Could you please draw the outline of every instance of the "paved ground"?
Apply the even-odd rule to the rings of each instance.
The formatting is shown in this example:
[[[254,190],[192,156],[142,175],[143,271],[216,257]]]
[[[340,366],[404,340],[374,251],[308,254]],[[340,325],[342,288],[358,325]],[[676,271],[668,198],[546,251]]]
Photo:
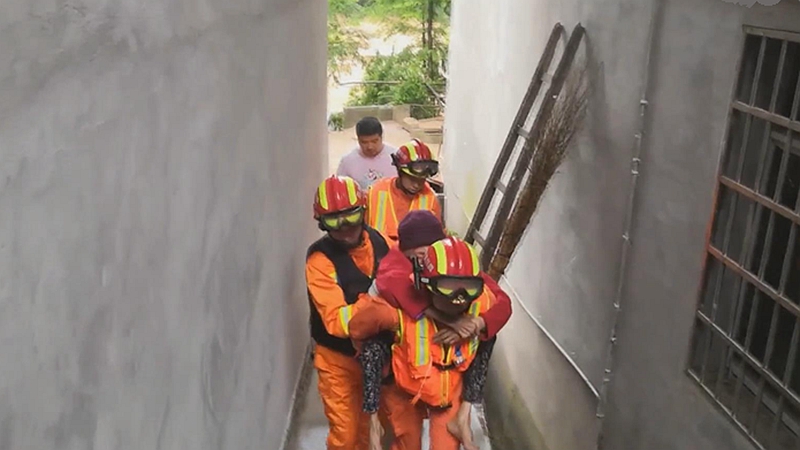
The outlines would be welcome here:
[[[314,374],[311,379],[305,403],[300,418],[300,428],[298,431],[297,442],[296,446],[287,450],[323,450],[325,447],[325,442],[327,435],[327,423],[323,411],[322,405],[316,389],[317,380]],[[473,423],[472,427],[475,433],[475,442],[483,450],[490,450],[491,448],[485,434],[483,433],[479,418],[481,413],[474,409],[472,415]],[[427,440],[427,422],[426,420],[425,430],[425,434],[423,438],[423,450],[430,450]]]

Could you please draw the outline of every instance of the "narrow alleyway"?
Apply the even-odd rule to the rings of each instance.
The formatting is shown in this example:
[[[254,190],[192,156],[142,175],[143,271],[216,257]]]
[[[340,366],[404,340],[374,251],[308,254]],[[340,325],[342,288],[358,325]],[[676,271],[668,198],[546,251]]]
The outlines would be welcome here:
[[[319,450],[324,448],[327,435],[327,422],[324,414],[323,407],[316,389],[317,381],[316,374],[312,374],[305,386],[301,386],[299,391],[305,395],[298,407],[300,408],[293,441],[286,450]],[[329,172],[334,173],[337,167],[340,159],[357,145],[354,128],[329,133],[328,144]],[[410,134],[397,123],[392,121],[383,122],[384,130],[384,139],[386,143],[397,146],[411,139]],[[481,418],[483,412],[475,409],[472,417],[476,443],[483,450],[490,450],[489,440],[483,430]],[[440,146],[431,144],[433,150],[438,153]],[[428,442],[423,442],[423,449],[429,449]],[[427,435],[427,422],[425,430]]]
[[[323,408],[316,389],[317,380],[316,375],[312,375],[307,387],[305,400],[302,404],[296,438],[296,442],[290,444],[288,450],[320,450],[324,448],[327,435],[327,422],[323,412]],[[483,450],[491,450],[486,434],[483,431],[480,419],[481,412],[473,408],[473,428],[475,435],[475,443]],[[429,445],[424,436],[423,441],[423,450],[429,450]],[[427,436],[427,421],[426,423],[424,435]]]

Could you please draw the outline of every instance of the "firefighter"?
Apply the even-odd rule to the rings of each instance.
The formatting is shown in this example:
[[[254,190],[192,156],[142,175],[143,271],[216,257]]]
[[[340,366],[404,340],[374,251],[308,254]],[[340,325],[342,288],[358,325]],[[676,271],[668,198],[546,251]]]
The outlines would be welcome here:
[[[400,308],[413,318],[418,318],[425,314],[431,303],[429,293],[415,290],[412,279],[412,257],[422,258],[431,244],[447,237],[440,221],[430,211],[411,211],[400,223],[398,230],[398,247],[390,250],[380,264],[375,280],[375,293]],[[481,316],[484,322],[481,338],[485,340],[491,340],[507,322],[511,314],[511,302],[508,296],[491,277],[481,270],[480,275],[483,279],[486,287],[496,296],[497,301],[494,307]],[[439,337],[445,343],[452,344],[454,337],[452,331],[464,333],[461,328],[469,328],[466,320],[462,320],[463,327],[454,326],[439,333]],[[435,309],[430,311],[435,314]]]
[[[318,373],[318,388],[329,424],[327,450],[367,450],[369,443],[369,418],[362,410],[362,376],[361,367],[354,357],[355,351],[350,339],[349,322],[356,309],[365,304],[365,298],[381,259],[388,251],[389,247],[384,236],[364,223],[366,202],[365,195],[354,180],[348,177],[330,176],[319,185],[314,200],[314,218],[326,235],[308,247],[306,263],[306,278],[310,307],[310,325],[312,337],[315,343],[314,366]]]
[[[394,246],[398,239],[397,231],[399,224],[408,212],[414,210],[430,210],[442,222],[441,207],[435,193],[426,180],[436,175],[439,170],[438,161],[435,160],[429,147],[419,140],[414,139],[399,148],[392,156],[392,163],[397,169],[397,176],[381,179],[370,186],[368,193],[368,211],[367,224],[379,231],[391,241],[390,245]]]
[[[478,363],[480,338],[486,327],[485,319],[480,318],[496,304],[497,299],[490,289],[485,289],[485,281],[480,272],[476,253],[472,247],[458,238],[449,237],[435,242],[425,250],[419,281],[431,298],[431,307],[436,313],[413,317],[378,298],[372,298],[352,317],[351,330],[353,338],[363,339],[384,330],[393,330],[397,337],[390,356],[395,388],[384,388],[380,393],[388,413],[388,419],[397,438],[392,448],[398,450],[417,450],[421,448],[422,422],[425,416],[430,417],[430,430],[431,448],[438,450],[457,450],[462,443],[469,450],[477,449],[471,442],[471,434],[458,424],[458,416],[462,411],[462,393],[482,391],[483,376],[464,376],[473,363]],[[450,345],[439,342],[435,337],[444,326],[443,321],[454,323],[463,317],[478,324],[467,339],[462,339]],[[488,354],[484,353],[482,364],[488,363]],[[379,443],[376,438],[371,448],[376,449]],[[375,418],[372,429],[380,425]]]
[[[429,293],[414,288],[412,258],[422,258],[431,244],[446,237],[442,225],[431,211],[410,211],[398,226],[399,246],[390,250],[380,264],[371,293],[379,296],[392,306],[401,309],[412,318],[419,318],[426,315],[434,319],[445,319],[437,316],[435,308],[431,308],[431,298]],[[471,405],[482,403],[485,379],[497,334],[509,320],[512,312],[510,298],[490,276],[480,271],[486,288],[494,294],[497,300],[489,310],[477,317],[462,317],[439,330],[433,339],[438,343],[453,344],[464,338],[472,337],[477,329],[482,330],[479,334],[480,340],[476,359],[464,375],[466,388],[462,393],[463,406],[450,426],[451,431],[458,436],[468,450],[472,444],[470,424]],[[389,352],[385,349],[367,344],[362,346],[362,353],[359,358],[364,372],[365,393],[364,410],[377,420],[374,415],[382,398],[392,394],[381,393],[391,388],[385,385],[382,389],[375,386],[378,380],[382,378],[389,382],[387,370],[380,373],[378,369]],[[404,441],[420,442],[414,435],[398,434],[397,438],[400,442],[399,448],[406,448]],[[381,422],[385,423],[385,405],[381,404]],[[470,382],[470,378],[478,381]]]

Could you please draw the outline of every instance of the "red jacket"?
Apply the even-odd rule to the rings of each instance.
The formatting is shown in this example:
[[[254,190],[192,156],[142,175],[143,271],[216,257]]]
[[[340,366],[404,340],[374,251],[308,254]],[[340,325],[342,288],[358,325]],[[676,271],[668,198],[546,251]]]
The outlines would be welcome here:
[[[390,250],[380,263],[376,277],[376,285],[381,297],[394,307],[402,309],[407,315],[415,319],[419,319],[426,308],[430,306],[430,297],[424,292],[416,290],[413,283],[413,267],[411,261],[396,247]],[[487,311],[481,315],[486,325],[481,337],[484,341],[493,338],[507,322],[512,312],[510,299],[494,280],[485,273],[480,272],[486,286],[496,297],[496,303]]]

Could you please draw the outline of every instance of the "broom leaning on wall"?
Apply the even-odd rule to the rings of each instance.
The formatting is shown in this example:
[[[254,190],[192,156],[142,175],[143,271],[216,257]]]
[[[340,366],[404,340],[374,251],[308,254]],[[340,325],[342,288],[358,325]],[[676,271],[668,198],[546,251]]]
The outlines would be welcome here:
[[[513,209],[503,229],[497,249],[489,265],[488,274],[494,279],[499,279],[504,273],[536,210],[542,196],[559,166],[563,162],[574,136],[580,129],[585,118],[590,92],[590,86],[587,66],[582,64],[572,70],[547,122],[534,138],[534,151],[525,183],[517,199]]]

